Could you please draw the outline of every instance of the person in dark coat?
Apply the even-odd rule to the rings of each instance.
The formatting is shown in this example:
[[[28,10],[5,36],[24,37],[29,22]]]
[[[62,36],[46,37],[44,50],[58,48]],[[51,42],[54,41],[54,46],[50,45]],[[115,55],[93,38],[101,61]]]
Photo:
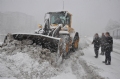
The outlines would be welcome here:
[[[95,58],[98,58],[98,53],[100,46],[100,39],[98,33],[96,33],[93,40],[92,44],[94,44],[94,48],[95,54],[96,55]]]
[[[100,39],[101,43],[101,55],[104,55],[105,49],[105,42],[106,38],[103,32],[102,35]]]
[[[113,39],[110,35],[109,32],[106,32],[106,36],[105,49],[105,61],[102,62],[105,63],[107,65],[111,65],[111,53],[113,50]]]

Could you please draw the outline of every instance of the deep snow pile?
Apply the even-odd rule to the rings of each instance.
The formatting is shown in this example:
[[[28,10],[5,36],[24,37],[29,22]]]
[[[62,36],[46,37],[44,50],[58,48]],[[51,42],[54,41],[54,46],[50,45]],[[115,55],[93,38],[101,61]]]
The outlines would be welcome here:
[[[68,79],[66,78],[73,79],[105,79],[97,74],[94,68],[95,67],[92,67],[86,62],[81,58],[85,57],[83,56],[84,55],[83,51],[78,49],[76,52],[72,52],[68,55],[68,59],[64,59],[62,64],[58,67],[56,67],[55,63],[57,55],[57,53],[55,52],[51,52],[51,51],[47,49],[43,49],[42,47],[35,44],[31,45],[33,42],[30,40],[25,40],[21,41],[15,40],[9,35],[6,40],[5,42],[0,49],[0,79],[62,79]],[[87,48],[90,44],[90,43],[92,43],[85,38],[83,39],[81,39],[80,46],[81,49]]]
[[[13,55],[17,53],[18,52],[26,53],[29,54],[30,57],[36,59],[40,62],[42,62],[42,60],[48,60],[50,64],[52,64],[53,65],[56,60],[57,53],[56,52],[52,52],[48,49],[44,49],[40,46],[38,44],[37,46],[35,42],[34,45],[32,40],[21,40],[23,41],[14,40],[11,34],[8,34],[6,39],[5,42],[4,44],[3,42],[1,49],[0,47],[0,52],[5,52],[6,55]]]
[[[56,52],[50,52],[50,50],[46,49],[41,48],[43,47],[38,46],[35,44],[31,45],[32,41],[30,40],[26,40],[20,41],[12,39],[11,35],[9,35],[6,40],[4,44],[0,48],[0,78],[7,79],[7,78],[11,79],[15,78],[20,79],[45,79],[49,78],[58,74],[62,71],[62,69],[55,67],[56,56]]]
[[[77,76],[77,79],[84,77],[85,74],[82,72],[80,71],[84,71],[82,67],[78,62],[74,62],[78,59],[79,59],[79,56],[84,55],[82,52],[74,53],[68,57],[68,59],[63,60],[63,63],[58,67],[57,68],[55,64],[56,58],[56,52],[50,52],[50,50],[46,49],[42,49],[42,47],[38,46],[35,44],[31,45],[32,41],[31,40],[27,40],[19,41],[15,40],[9,35],[6,40],[5,42],[0,49],[0,79],[50,79],[55,78],[53,79],[63,78],[76,79]],[[79,66],[81,67],[78,67]]]
[[[54,76],[58,74],[58,71],[61,71],[58,69],[53,67],[48,63],[50,62],[45,61],[41,63],[39,61],[35,61],[37,60],[31,58],[27,53],[23,53],[19,52],[13,55],[8,55],[4,54],[4,51],[3,54],[0,54],[0,68],[1,72],[0,73],[0,77],[16,77],[18,79],[40,79],[40,78],[44,79]]]

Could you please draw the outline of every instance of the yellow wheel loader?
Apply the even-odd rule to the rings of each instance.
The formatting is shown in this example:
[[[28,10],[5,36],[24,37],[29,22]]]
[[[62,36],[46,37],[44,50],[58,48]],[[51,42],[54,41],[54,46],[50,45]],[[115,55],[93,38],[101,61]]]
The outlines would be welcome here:
[[[35,31],[35,34],[28,34],[22,33],[24,34],[17,33],[11,34],[13,38],[13,39],[21,41],[24,40],[32,40],[32,44],[34,44],[42,46],[42,48],[46,48],[53,52],[57,52],[58,56],[58,58],[61,56],[65,56],[71,51],[76,51],[74,50],[78,49],[79,39],[79,33],[74,31],[74,30],[71,26],[72,19],[72,15],[69,12],[65,11],[62,11],[58,12],[49,12],[45,14],[44,20],[45,24],[43,28],[42,25],[39,25],[39,29]],[[6,39],[8,35],[9,36],[8,34],[6,37]],[[7,39],[3,40],[6,41],[6,40]]]

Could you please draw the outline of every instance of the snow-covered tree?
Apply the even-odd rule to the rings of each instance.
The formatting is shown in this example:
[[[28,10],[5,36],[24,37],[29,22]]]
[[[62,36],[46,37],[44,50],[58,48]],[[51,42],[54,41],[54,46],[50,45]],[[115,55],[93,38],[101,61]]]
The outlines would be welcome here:
[[[116,21],[110,20],[109,21],[107,25],[106,30],[109,31],[115,29],[120,28],[120,23]]]

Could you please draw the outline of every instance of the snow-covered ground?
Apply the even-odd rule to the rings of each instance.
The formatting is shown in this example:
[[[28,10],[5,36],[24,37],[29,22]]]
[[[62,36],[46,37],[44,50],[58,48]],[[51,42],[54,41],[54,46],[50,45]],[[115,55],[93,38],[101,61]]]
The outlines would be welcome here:
[[[95,56],[93,46],[91,43],[92,39],[92,37],[89,38],[85,37],[84,37],[80,39],[79,49],[75,52],[70,52],[66,60],[65,58],[62,63],[58,66],[57,67],[51,64],[50,60],[48,60],[45,58],[43,59],[39,57],[41,51],[42,53],[43,49],[40,48],[42,47],[38,47],[39,49],[39,53],[36,52],[35,49],[37,50],[37,47],[33,48],[35,47],[30,46],[28,47],[31,47],[32,53],[30,50],[28,51],[25,50],[18,52],[19,50],[13,52],[9,52],[3,51],[0,47],[0,79],[68,79],[66,78],[73,79],[119,79],[120,77],[120,72],[119,68],[120,64],[119,65],[120,58],[120,54],[118,47],[120,43],[119,40],[114,40],[114,44],[116,45],[117,43],[117,48],[115,45],[113,50],[116,49],[118,50],[116,54],[116,52],[112,52],[112,64],[110,65],[106,65],[101,62],[104,61],[105,57],[100,55],[99,56],[97,59],[93,57]],[[49,52],[48,50],[46,53]],[[55,56],[51,57],[54,58]]]
[[[110,79],[120,79],[120,74],[119,76],[120,72],[120,68],[119,70],[120,65],[119,61],[120,63],[120,40],[118,40],[114,39],[113,52],[111,54],[112,59],[111,64],[112,65],[106,65],[103,63],[101,62],[105,60],[105,56],[99,55],[99,57],[97,59],[94,57],[95,55],[94,51],[93,46],[91,43],[93,39],[93,38],[90,37],[90,38],[85,39],[87,38],[80,39],[83,40],[89,43],[89,47],[88,47],[84,49],[83,50],[83,51],[85,55],[80,58],[84,59],[87,63],[88,65],[93,67],[93,70],[97,72],[100,76]],[[99,49],[99,54],[101,52]],[[116,50],[117,48],[117,52],[116,54]]]

